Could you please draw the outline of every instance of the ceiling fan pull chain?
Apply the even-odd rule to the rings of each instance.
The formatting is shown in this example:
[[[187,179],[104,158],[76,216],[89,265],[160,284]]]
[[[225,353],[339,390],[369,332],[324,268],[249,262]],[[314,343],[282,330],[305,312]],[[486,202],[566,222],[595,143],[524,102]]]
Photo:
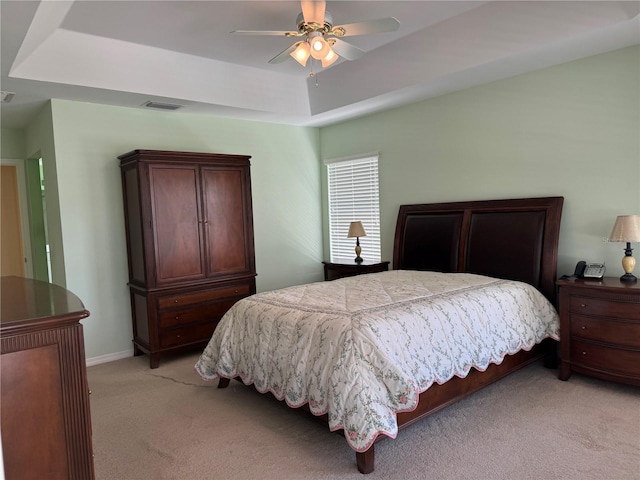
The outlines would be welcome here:
[[[310,66],[310,72],[309,76],[313,78],[314,76],[315,78],[316,74],[314,71],[314,68],[313,68],[315,60],[313,59],[311,59]]]

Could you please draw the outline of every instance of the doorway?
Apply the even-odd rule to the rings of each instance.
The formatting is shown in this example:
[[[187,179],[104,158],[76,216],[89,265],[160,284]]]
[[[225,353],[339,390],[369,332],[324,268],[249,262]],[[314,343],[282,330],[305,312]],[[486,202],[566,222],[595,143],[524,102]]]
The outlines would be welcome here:
[[[29,228],[30,234],[33,278],[40,280],[51,282],[52,281],[50,252],[48,234],[46,208],[46,194],[43,161],[40,155],[35,157],[27,159],[26,164],[27,192],[29,204]]]
[[[46,215],[44,178],[42,158],[38,155],[26,160],[0,159],[1,202],[0,229],[0,275],[16,275],[52,282]]]
[[[0,166],[0,275],[4,276],[9,275],[26,276],[26,262],[23,229],[18,173],[18,165],[3,162]]]

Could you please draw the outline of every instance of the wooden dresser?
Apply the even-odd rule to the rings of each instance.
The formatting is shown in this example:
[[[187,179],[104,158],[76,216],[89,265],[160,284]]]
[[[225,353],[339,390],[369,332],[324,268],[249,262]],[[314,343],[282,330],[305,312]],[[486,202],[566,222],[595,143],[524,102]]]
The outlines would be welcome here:
[[[559,292],[559,304],[561,327],[560,339],[561,361],[559,376],[560,380],[566,380],[575,372],[603,379],[636,385],[640,385],[640,284],[622,282],[617,278],[606,277],[601,280],[580,279],[572,278],[557,281]]]
[[[60,286],[15,276],[1,277],[0,291],[1,297],[0,337],[1,351],[1,429],[5,476],[7,480],[42,479],[63,479],[86,480],[94,478],[90,411],[84,349],[83,328],[79,321],[90,314],[75,295]]]
[[[161,355],[177,351],[204,347],[224,313],[239,299],[255,293],[255,266],[249,156],[142,150],[136,150],[119,156],[123,188],[133,329],[134,355],[149,354],[151,368],[158,368]]]

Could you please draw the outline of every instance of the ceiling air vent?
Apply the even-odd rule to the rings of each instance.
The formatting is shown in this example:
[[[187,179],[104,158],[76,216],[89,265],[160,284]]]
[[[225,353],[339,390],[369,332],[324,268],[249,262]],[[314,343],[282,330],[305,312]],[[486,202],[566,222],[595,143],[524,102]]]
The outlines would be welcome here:
[[[183,105],[164,103],[157,102],[151,101],[147,101],[149,102],[145,102],[142,106],[146,107],[151,108],[166,110],[176,110],[183,107]]]
[[[14,97],[15,93],[12,92],[0,91],[0,102],[3,103],[9,103],[12,99]]]

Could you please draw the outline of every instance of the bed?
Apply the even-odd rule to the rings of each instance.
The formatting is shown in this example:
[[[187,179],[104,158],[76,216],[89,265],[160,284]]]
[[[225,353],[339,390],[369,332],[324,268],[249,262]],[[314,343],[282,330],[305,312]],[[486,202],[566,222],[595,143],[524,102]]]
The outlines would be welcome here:
[[[409,205],[400,205],[394,240],[393,270],[264,292],[238,301],[221,321],[194,369],[205,380],[219,379],[219,387],[225,388],[234,377],[262,393],[270,393],[294,408],[302,407],[328,423],[330,430],[342,432],[348,445],[356,452],[356,464],[362,474],[374,471],[376,442],[384,438],[395,438],[400,430],[544,356],[555,357],[559,329],[558,316],[554,306],[558,240],[563,197],[548,197]]]

